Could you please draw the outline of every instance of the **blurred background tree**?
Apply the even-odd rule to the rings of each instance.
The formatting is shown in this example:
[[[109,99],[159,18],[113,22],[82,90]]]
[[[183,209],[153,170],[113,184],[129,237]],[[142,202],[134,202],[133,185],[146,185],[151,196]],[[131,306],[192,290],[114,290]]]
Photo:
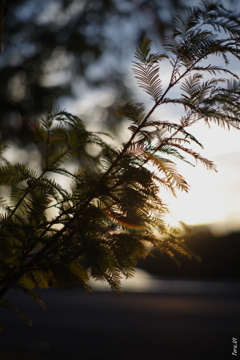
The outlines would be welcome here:
[[[4,29],[2,37],[2,51],[0,62],[1,85],[0,90],[0,137],[2,141],[10,141],[20,148],[30,143],[30,133],[26,123],[21,122],[23,116],[35,116],[41,113],[54,102],[64,106],[69,103],[69,99],[80,99],[85,97],[88,92],[101,91],[101,103],[91,103],[92,111],[83,113],[78,108],[77,115],[82,117],[86,122],[90,122],[93,115],[100,122],[102,126],[112,130],[116,129],[113,113],[115,107],[129,99],[131,87],[126,77],[132,54],[141,39],[147,36],[152,38],[155,45],[160,45],[159,39],[170,30],[172,17],[178,8],[190,2],[186,0],[120,0],[16,0],[6,1],[2,0],[4,15]],[[227,0],[232,5],[236,0]],[[93,113],[94,108],[98,110]]]
[[[22,123],[22,117],[36,116],[44,111],[52,102],[61,104],[61,107],[69,103],[69,99],[75,100],[84,98],[88,92],[101,91],[101,103],[91,103],[92,111],[88,112],[77,108],[77,115],[81,116],[86,122],[90,122],[93,116],[105,127],[112,130],[116,129],[113,113],[115,107],[129,99],[131,91],[131,86],[127,80],[126,75],[133,51],[139,43],[141,39],[147,36],[152,38],[157,46],[161,37],[168,32],[171,27],[172,16],[179,7],[190,3],[186,0],[167,0],[163,1],[153,0],[56,0],[17,0],[5,1],[0,1],[4,9],[4,29],[2,39],[2,51],[0,62],[1,85],[0,90],[0,136],[2,141],[9,141],[19,147],[25,147],[31,140],[30,133],[26,123]],[[226,0],[233,4],[234,0]],[[93,113],[94,107],[98,112]]]

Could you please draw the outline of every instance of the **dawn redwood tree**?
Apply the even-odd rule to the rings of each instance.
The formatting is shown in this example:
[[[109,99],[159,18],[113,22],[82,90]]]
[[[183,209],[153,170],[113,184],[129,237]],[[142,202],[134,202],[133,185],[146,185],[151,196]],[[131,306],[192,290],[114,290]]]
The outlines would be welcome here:
[[[130,138],[118,148],[108,144],[105,134],[88,132],[80,118],[66,112],[51,108],[46,115],[36,119],[28,120],[36,140],[40,143],[43,155],[40,172],[32,169],[26,164],[12,164],[4,158],[5,145],[1,145],[0,185],[10,187],[10,199],[1,198],[2,209],[0,235],[0,291],[1,305],[9,308],[32,322],[5,298],[10,288],[18,288],[33,296],[44,307],[36,288],[62,287],[80,285],[91,291],[88,281],[90,277],[107,280],[114,291],[121,295],[121,276],[132,277],[137,260],[149,254],[149,244],[174,258],[179,254],[191,257],[196,256],[187,249],[179,228],[169,228],[164,219],[168,209],[161,199],[159,189],[166,186],[175,196],[177,189],[188,191],[189,186],[186,180],[179,174],[173,161],[174,157],[189,162],[189,157],[204,164],[207,169],[216,171],[216,165],[193,150],[191,144],[203,145],[188,131],[190,127],[199,122],[203,122],[210,126],[212,122],[227,128],[240,128],[240,86],[238,75],[229,70],[229,55],[240,60],[240,16],[224,8],[219,1],[211,2],[203,1],[199,6],[182,9],[174,20],[173,33],[162,40],[167,53],[151,53],[151,39],[145,38],[136,51],[133,71],[139,85],[152,98],[153,104],[148,111],[142,103],[129,102],[116,110],[117,115],[130,121]],[[163,113],[160,119],[154,119],[156,107],[175,104],[184,107],[184,114],[176,123],[166,120]],[[161,61],[169,61],[172,67],[167,87],[162,87],[160,65]],[[71,189],[67,190],[54,180],[56,173],[71,179]],[[221,56],[226,64],[222,66],[206,63],[211,55]],[[172,98],[170,90],[179,85],[182,94],[177,98]],[[98,149],[97,155],[91,155],[88,149],[90,145]],[[70,160],[79,165],[72,171],[68,170]]]

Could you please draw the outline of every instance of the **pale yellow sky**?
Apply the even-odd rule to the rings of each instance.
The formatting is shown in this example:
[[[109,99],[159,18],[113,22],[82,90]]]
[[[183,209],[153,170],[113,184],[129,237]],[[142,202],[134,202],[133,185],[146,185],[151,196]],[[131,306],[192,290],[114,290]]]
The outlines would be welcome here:
[[[177,165],[179,171],[185,178],[190,185],[190,189],[188,193],[179,191],[176,199],[171,194],[161,190],[163,199],[168,203],[173,215],[175,219],[183,221],[190,225],[211,224],[216,224],[220,231],[226,231],[240,229],[240,131],[235,129],[227,130],[213,124],[210,129],[202,122],[187,129],[203,144],[204,150],[195,145],[194,150],[215,163],[217,166],[218,173],[207,170],[200,162],[193,167],[177,159],[173,159]],[[165,107],[164,112],[164,118],[175,121],[179,118],[178,113],[178,108],[176,107]],[[195,160],[188,158],[192,163],[195,164]]]
[[[200,162],[194,167],[177,159],[171,158],[177,165],[179,171],[186,179],[190,185],[190,189],[188,193],[177,191],[177,198],[174,198],[171,193],[167,192],[163,189],[160,189],[161,195],[164,201],[168,204],[173,216],[177,219],[185,222],[190,225],[209,224],[216,224],[219,231],[240,230],[240,131],[233,129],[229,131],[214,124],[210,130],[205,124],[201,123],[194,126],[188,129],[203,145],[204,149],[195,146],[194,150],[201,153],[201,155],[213,161],[217,166],[217,172],[207,170]],[[177,107],[170,107],[169,113],[165,112],[165,119],[177,119]],[[122,141],[126,141],[130,134],[125,130],[130,123],[126,122],[123,126]],[[89,124],[90,130],[98,130],[98,125],[93,123]],[[189,158],[192,163],[195,164],[194,159]]]
[[[190,189],[188,193],[182,192],[178,192],[178,197],[174,198],[170,193],[164,193],[163,197],[168,204],[173,215],[177,220],[181,220],[190,225],[207,224],[217,224],[219,231],[240,230],[240,131],[233,129],[229,131],[213,124],[211,129],[202,123],[188,130],[204,145],[204,149],[194,149],[202,155],[212,161],[217,165],[217,172],[207,170],[203,165],[199,163],[194,167],[180,161],[176,161],[179,171],[186,179],[190,185]]]
[[[219,230],[226,231],[240,229],[240,131],[233,129],[229,130],[221,128],[213,124],[210,130],[204,123],[200,123],[188,129],[203,145],[204,149],[194,146],[194,150],[201,153],[201,155],[213,161],[217,166],[218,173],[207,170],[200,162],[194,167],[179,160],[174,158],[172,160],[177,163],[179,171],[186,179],[190,185],[190,190],[188,193],[178,192],[178,196],[176,199],[170,194],[161,189],[162,198],[169,204],[170,209],[177,220],[182,220],[190,225],[201,224],[217,224]],[[69,110],[77,114],[81,108],[81,112],[84,108],[87,115],[92,107],[93,102],[96,98],[96,94],[89,94],[87,98],[76,103]],[[159,108],[159,115],[161,115],[161,119],[176,121],[179,119],[180,113],[177,106],[172,105],[164,107],[164,117],[162,117],[163,112],[163,108]],[[99,131],[101,120],[93,113],[91,118],[96,120],[86,125],[88,129],[92,131]],[[131,122],[127,122],[122,125],[121,140],[125,142],[130,135],[126,130]],[[96,99],[104,98],[104,104],[106,107],[111,100],[111,96],[106,93]],[[147,102],[147,109],[151,109],[152,103]],[[153,118],[158,119],[158,113],[156,112]],[[137,88],[137,95],[141,94]],[[194,159],[190,159],[195,164]],[[136,89],[135,84],[132,87]]]

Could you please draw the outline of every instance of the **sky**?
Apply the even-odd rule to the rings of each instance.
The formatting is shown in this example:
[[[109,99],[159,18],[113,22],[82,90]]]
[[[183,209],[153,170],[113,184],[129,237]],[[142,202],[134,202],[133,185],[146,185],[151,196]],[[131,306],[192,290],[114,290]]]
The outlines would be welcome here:
[[[168,204],[172,213],[172,217],[168,217],[168,221],[174,224],[178,220],[183,221],[190,225],[214,225],[211,229],[222,232],[234,230],[240,230],[240,131],[233,129],[229,130],[221,128],[214,124],[210,129],[204,124],[199,124],[192,127],[191,132],[203,145],[204,149],[195,149],[203,156],[211,160],[216,164],[218,172],[207,170],[203,165],[199,163],[194,167],[186,163],[174,160],[180,172],[185,178],[190,185],[190,189],[188,193],[177,191],[177,198],[173,198],[172,194],[161,189],[161,195],[164,201]],[[171,107],[165,115],[167,119],[172,120],[177,117],[177,113],[176,108]],[[126,128],[129,123],[124,123],[122,127],[121,139],[125,142],[129,135]],[[78,102],[78,106],[84,106],[88,109],[88,100]],[[102,95],[106,105],[111,101],[111,96]],[[88,124],[91,130],[96,130],[97,126],[93,123]]]
[[[221,233],[236,230],[240,230],[240,131],[236,130],[227,130],[214,125],[209,129],[205,124],[198,124],[191,128],[191,133],[203,144],[204,149],[195,149],[203,156],[213,161],[217,166],[218,172],[210,171],[205,168],[199,163],[195,168],[183,162],[177,162],[178,170],[186,179],[190,185],[190,189],[188,193],[179,192],[176,199],[169,193],[161,189],[161,197],[169,206],[173,216],[168,216],[167,221],[172,224],[176,224],[178,220],[183,221],[190,225],[207,225],[211,227],[213,231]],[[80,109],[90,113],[94,100],[103,110],[110,104],[113,99],[113,93],[105,92],[101,88],[101,93],[90,93],[83,99],[70,103],[71,111],[78,113]],[[143,95],[141,90],[137,88],[136,83],[131,71],[131,61],[134,60],[133,54],[130,53],[128,65],[126,65],[126,73],[124,80],[128,86],[132,89],[134,99],[138,101],[144,101],[148,109],[152,106],[147,97]],[[174,106],[169,106],[164,108],[164,118],[174,122],[180,115],[179,109]],[[162,66],[160,74],[164,88],[168,85],[170,69],[166,61]],[[240,68],[239,64],[235,59],[231,59],[229,69],[240,75]],[[87,124],[88,130],[97,130],[99,125],[97,115],[95,113],[95,120]],[[121,129],[121,134],[120,138],[125,142],[129,134],[126,130],[126,122]],[[216,57],[210,61],[217,65],[221,64],[221,59]],[[179,90],[173,90],[177,92],[170,95],[179,95]],[[160,115],[163,110],[158,109]],[[157,110],[154,118],[158,116]]]
[[[174,224],[179,220],[183,221],[190,225],[207,225],[211,227],[213,231],[221,233],[236,230],[240,230],[240,131],[235,129],[227,130],[212,123],[211,129],[203,123],[199,123],[188,129],[203,145],[204,149],[197,147],[193,149],[215,163],[217,167],[217,172],[207,170],[203,165],[199,163],[194,167],[180,161],[176,162],[180,173],[184,176],[190,186],[189,193],[178,192],[177,198],[173,198],[170,193],[162,195],[169,206],[173,216],[167,219]],[[176,122],[181,113],[177,107],[164,107],[164,114],[165,118]],[[232,58],[228,68],[236,73],[240,78],[240,67],[236,60]],[[216,57],[210,61],[216,65],[223,65],[220,58]],[[163,83],[167,84],[167,78],[164,74]],[[169,73],[163,67],[162,69],[163,74]],[[179,95],[180,91],[177,88],[175,95]]]

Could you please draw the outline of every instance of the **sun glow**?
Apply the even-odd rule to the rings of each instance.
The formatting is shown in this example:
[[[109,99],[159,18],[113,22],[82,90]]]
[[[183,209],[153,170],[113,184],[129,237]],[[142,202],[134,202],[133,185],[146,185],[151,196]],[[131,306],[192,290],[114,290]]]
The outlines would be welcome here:
[[[207,171],[200,166],[193,168],[189,167],[180,170],[188,181],[190,185],[190,189],[188,193],[179,191],[176,198],[172,196],[169,192],[164,193],[161,189],[161,197],[165,203],[169,206],[172,215],[165,220],[172,225],[176,223],[176,219],[190,225],[208,225],[215,224],[219,227],[226,228],[226,230],[239,227],[240,210],[239,203],[240,197],[238,177],[239,173],[239,169],[236,165],[232,170],[226,159],[218,159],[218,173]],[[237,159],[232,158],[231,161],[237,164]]]
[[[179,220],[177,220],[175,216],[173,214],[169,213],[165,215],[164,218],[165,221],[168,226],[174,228],[179,227]]]

